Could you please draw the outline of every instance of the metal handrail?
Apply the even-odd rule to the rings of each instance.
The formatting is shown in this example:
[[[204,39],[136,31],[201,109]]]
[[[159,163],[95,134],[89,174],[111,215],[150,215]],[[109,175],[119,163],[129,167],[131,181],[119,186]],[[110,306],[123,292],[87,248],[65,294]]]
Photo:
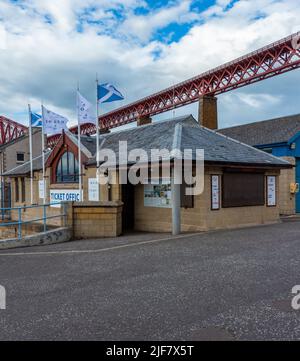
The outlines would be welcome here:
[[[3,227],[18,226],[18,239],[22,239],[22,227],[24,224],[28,224],[40,221],[43,221],[43,232],[47,232],[47,220],[57,218],[63,218],[67,216],[66,212],[62,211],[60,214],[56,215],[47,216],[47,208],[52,206],[59,205],[64,205],[60,202],[55,202],[51,203],[40,205],[21,206],[17,207],[7,208],[0,208],[1,212],[6,211],[17,210],[18,212],[18,220],[10,222],[0,223],[0,227]],[[35,208],[43,208],[43,216],[39,218],[36,218],[28,220],[22,220],[22,211],[23,211],[27,209],[32,209]]]
[[[7,210],[12,210],[21,209],[19,208],[24,209],[37,208],[41,208],[45,206],[49,207],[47,206],[61,205],[61,202],[53,202],[51,203],[50,203],[39,205],[22,206],[16,207],[4,208],[0,208],[0,211]]]

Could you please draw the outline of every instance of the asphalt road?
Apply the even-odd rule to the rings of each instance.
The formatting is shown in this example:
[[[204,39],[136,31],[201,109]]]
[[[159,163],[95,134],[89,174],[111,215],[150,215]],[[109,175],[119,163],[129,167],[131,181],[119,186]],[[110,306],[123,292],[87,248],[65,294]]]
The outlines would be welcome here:
[[[0,340],[208,340],[300,340],[300,311],[291,309],[292,287],[300,283],[300,221],[269,226],[185,236],[177,239],[168,239],[168,235],[139,234],[116,239],[81,241],[49,246],[0,251],[0,285],[5,286],[7,294],[7,310],[0,310]]]

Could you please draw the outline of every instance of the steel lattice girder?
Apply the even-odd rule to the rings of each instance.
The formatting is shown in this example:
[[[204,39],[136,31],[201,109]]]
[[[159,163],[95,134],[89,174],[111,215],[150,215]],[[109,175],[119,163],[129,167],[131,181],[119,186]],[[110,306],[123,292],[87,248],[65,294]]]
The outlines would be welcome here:
[[[27,130],[28,128],[14,121],[2,116],[0,116],[0,145],[6,144],[7,143],[22,136]]]
[[[186,81],[142,99],[133,103],[110,112],[106,114],[99,119],[101,129],[105,130],[127,124],[135,121],[141,117],[154,115],[182,106],[195,102],[203,95],[217,95],[290,71],[300,67],[300,31],[290,36],[231,62],[225,64]],[[96,130],[94,125],[90,124],[81,125],[81,134],[94,134]],[[49,146],[54,146],[60,135],[54,135],[48,139]],[[77,132],[77,126],[70,129],[73,133]]]

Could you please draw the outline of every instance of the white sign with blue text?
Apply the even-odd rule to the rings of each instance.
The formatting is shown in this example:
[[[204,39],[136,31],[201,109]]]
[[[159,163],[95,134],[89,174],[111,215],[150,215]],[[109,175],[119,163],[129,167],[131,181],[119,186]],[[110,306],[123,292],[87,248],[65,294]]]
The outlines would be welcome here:
[[[89,201],[94,201],[98,202],[99,200],[99,183],[97,179],[98,178],[89,178],[88,183],[88,193]]]
[[[80,200],[80,193],[79,189],[66,189],[62,190],[55,189],[51,190],[50,191],[50,203],[65,202],[79,202]],[[54,207],[60,207],[59,203],[56,205],[52,206]]]

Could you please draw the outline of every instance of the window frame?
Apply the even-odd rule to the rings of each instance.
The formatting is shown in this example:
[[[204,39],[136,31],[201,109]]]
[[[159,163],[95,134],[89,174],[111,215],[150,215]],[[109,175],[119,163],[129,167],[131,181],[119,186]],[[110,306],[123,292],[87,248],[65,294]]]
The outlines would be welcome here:
[[[68,150],[67,150],[61,154],[57,162],[56,166],[54,170],[54,177],[55,183],[60,184],[68,183],[69,184],[75,183],[79,183],[79,164],[77,159],[75,155],[72,151]],[[64,166],[64,162],[66,158],[66,166]],[[72,169],[73,173],[70,172],[70,169]],[[72,155],[72,159],[70,159],[70,155]],[[58,173],[59,167],[60,169],[60,173]],[[72,179],[68,179],[69,176]],[[67,169],[67,172],[64,171]],[[72,162],[72,164],[69,163]]]
[[[25,152],[18,151],[17,153],[16,151],[16,162],[19,163],[24,163],[25,161]],[[21,155],[23,156],[23,160],[18,160],[18,156]]]

